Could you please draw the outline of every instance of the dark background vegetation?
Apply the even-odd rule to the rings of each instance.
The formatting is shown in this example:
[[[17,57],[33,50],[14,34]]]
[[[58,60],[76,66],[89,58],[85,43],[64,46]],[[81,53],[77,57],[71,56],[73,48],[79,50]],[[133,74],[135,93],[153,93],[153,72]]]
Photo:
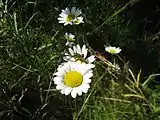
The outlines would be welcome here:
[[[60,95],[60,93],[52,92],[54,93],[48,93],[44,90],[48,89],[51,83],[50,77],[54,71],[61,62],[61,58],[57,51],[62,53],[65,46],[61,46],[64,43],[61,34],[65,31],[70,31],[74,33],[76,28],[77,39],[80,43],[83,35],[89,44],[95,51],[99,51],[103,54],[107,56],[104,50],[104,45],[108,43],[112,46],[116,46],[122,49],[121,55],[125,62],[129,62],[135,73],[139,73],[139,69],[142,69],[142,81],[151,74],[160,72],[160,4],[158,0],[140,0],[137,2],[126,7],[124,11],[119,14],[98,29],[95,29],[99,26],[115,12],[123,7],[130,0],[54,0],[39,0],[35,1],[21,0],[8,0],[8,13],[2,15],[6,20],[6,24],[1,24],[0,29],[2,30],[0,38],[0,45],[5,47],[0,47],[0,66],[1,64],[0,73],[1,77],[0,84],[0,112],[0,119],[5,120],[41,120],[39,119],[48,120],[71,120],[72,118],[71,109],[67,106],[72,106],[72,103],[66,103],[66,97]],[[58,24],[57,18],[62,9],[69,7],[76,6],[82,9],[84,18],[85,24],[78,26],[74,29],[70,26],[65,27],[62,25]],[[52,48],[47,48],[41,51],[36,50],[41,46],[52,42],[53,44]],[[16,18],[18,26],[18,34],[16,34],[14,19],[13,15],[16,11]],[[54,42],[51,40],[58,30],[58,33],[55,38]],[[158,77],[156,81],[160,81]],[[57,98],[54,96],[60,96]]]

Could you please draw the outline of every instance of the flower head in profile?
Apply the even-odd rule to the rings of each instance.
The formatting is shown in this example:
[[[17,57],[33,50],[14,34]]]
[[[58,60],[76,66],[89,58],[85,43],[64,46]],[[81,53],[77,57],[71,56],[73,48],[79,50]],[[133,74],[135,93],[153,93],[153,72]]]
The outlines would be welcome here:
[[[113,54],[117,54],[121,52],[121,49],[119,47],[115,48],[117,47],[105,46],[105,49],[108,53]]]
[[[59,23],[63,23],[64,25],[65,26],[69,24],[71,25],[76,24],[85,23],[83,21],[83,17],[78,17],[82,12],[81,11],[78,7],[76,10],[76,7],[72,7],[71,10],[67,7],[66,9],[61,11],[61,13],[58,18],[59,22]]]
[[[93,76],[93,72],[91,68],[88,64],[82,64],[75,62],[67,62],[62,65],[59,66],[57,71],[54,75],[53,82],[54,80],[54,84],[56,84],[56,88],[58,91],[59,89],[62,94],[69,95],[71,92],[71,96],[74,98],[76,98],[77,94],[80,96],[83,94],[81,93],[87,93],[87,92],[90,87],[89,83],[91,82],[91,77]]]
[[[75,36],[70,33],[65,33],[65,35],[64,36],[67,41],[66,44],[66,46],[71,46],[75,43],[73,43],[75,40]]]
[[[84,23],[83,18],[84,17],[78,17],[74,19],[73,22],[73,23],[77,25],[81,23]]]
[[[75,62],[84,63],[90,64],[95,61],[95,57],[96,56],[92,55],[89,57],[87,57],[88,49],[87,49],[85,44],[84,46],[83,44],[82,49],[79,44],[76,45],[72,47],[74,48],[70,48],[68,49],[69,53],[65,53],[65,55],[64,60],[67,61]]]
[[[111,63],[108,67],[108,71],[109,70],[113,72],[117,72],[115,73],[120,74],[121,70],[120,66],[116,63],[112,64]]]

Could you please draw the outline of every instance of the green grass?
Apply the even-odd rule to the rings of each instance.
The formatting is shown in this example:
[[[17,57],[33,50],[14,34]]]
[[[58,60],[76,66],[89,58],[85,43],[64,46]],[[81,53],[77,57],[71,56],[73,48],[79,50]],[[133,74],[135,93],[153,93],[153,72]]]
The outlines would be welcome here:
[[[148,29],[144,28],[148,21],[145,21],[141,31],[138,31],[138,27],[142,24],[138,21],[144,21],[146,17],[133,19],[132,12],[134,13],[134,7],[142,5],[140,1],[136,0],[131,1],[120,0],[122,1],[110,0],[89,0],[85,1],[81,0],[74,1],[66,0],[37,0],[33,1],[23,0],[3,0],[3,5],[0,4],[0,34],[0,116],[0,120],[85,120],[156,120],[160,119],[160,105],[159,82],[155,79],[160,75],[155,73],[157,73],[159,66],[160,57],[159,48],[160,47],[159,36],[158,21],[156,27],[150,28],[147,33],[140,32]],[[74,99],[70,96],[61,95],[61,93],[55,89],[55,86],[52,77],[53,73],[57,70],[58,65],[63,62],[63,56],[67,49],[65,45],[65,40],[63,36],[66,32],[70,32],[76,35],[76,44],[86,44],[89,48],[89,52],[97,56],[95,64],[94,75],[92,79],[91,86],[88,93]],[[85,23],[78,26],[64,26],[58,23],[57,18],[61,11],[63,9],[68,6],[76,6],[82,9],[84,19]],[[105,52],[104,47],[107,43],[113,46],[118,46],[123,49],[120,55],[110,55]],[[119,72],[113,71],[109,66],[108,61],[119,64],[121,69]],[[99,51],[101,55],[95,54],[95,51]],[[155,31],[151,32],[149,30],[154,28]],[[132,15],[126,18],[126,14]],[[154,14],[159,14],[155,10]]]

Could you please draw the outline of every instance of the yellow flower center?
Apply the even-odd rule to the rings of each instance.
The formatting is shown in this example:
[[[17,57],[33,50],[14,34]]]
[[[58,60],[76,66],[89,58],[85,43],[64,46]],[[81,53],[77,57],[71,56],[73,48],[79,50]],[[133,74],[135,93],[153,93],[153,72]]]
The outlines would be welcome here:
[[[64,81],[65,85],[72,88],[77,87],[81,85],[83,81],[83,76],[81,75],[82,74],[76,71],[71,71],[67,73],[66,74],[64,77]]]
[[[116,53],[116,50],[115,49],[111,49],[110,51],[109,49],[109,53]]]
[[[73,14],[69,14],[66,19],[67,22],[71,22],[71,21],[74,17],[74,15]]]
[[[67,40],[70,42],[73,42],[74,40],[74,39],[70,37],[69,36]]]

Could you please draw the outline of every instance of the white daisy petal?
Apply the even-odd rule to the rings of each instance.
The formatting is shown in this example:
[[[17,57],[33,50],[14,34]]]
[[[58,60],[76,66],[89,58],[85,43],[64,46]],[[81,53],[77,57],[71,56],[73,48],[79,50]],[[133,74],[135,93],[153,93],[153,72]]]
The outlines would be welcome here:
[[[63,77],[63,74],[65,73],[61,72],[57,72],[53,74],[56,75],[60,77]]]
[[[63,79],[59,77],[55,77],[53,80],[55,84],[60,84],[63,80]]]
[[[71,57],[70,60],[72,62],[76,61],[75,58]]]
[[[74,87],[71,93],[71,96],[74,98],[76,98],[77,94],[77,92],[75,88]]]
[[[89,79],[85,78],[85,81],[83,81],[84,84],[89,83],[91,83],[91,79]]]
[[[85,45],[83,45],[82,50],[83,57],[86,58],[88,50]]]
[[[64,12],[64,13],[69,14],[70,14],[70,11],[68,7],[67,7]]]
[[[70,54],[66,53],[64,54],[67,56]]]
[[[76,7],[72,7],[71,12],[71,13],[75,15],[76,11]]]
[[[93,64],[87,64],[87,67],[90,68],[90,69],[95,67],[95,65]]]
[[[73,56],[74,55],[74,51],[70,48],[68,49],[71,55]]]
[[[66,23],[63,21],[59,21],[59,23]]]
[[[87,73],[83,76],[87,79],[91,78],[93,75],[93,73],[91,72],[89,72]]]
[[[82,55],[82,53],[79,43],[77,46],[77,53],[81,55]]]
[[[88,63],[91,63],[95,61],[95,56],[93,55],[87,58]]]
[[[66,72],[70,71],[71,69],[70,65],[66,64],[64,67]]]
[[[61,72],[63,75],[65,71],[63,65],[65,63],[62,63],[62,64],[58,66],[58,71],[62,71]]]
[[[64,26],[68,25],[70,23],[64,23]]]
[[[74,53],[77,53],[77,49],[76,46],[73,46]]]
[[[68,46],[69,44],[68,40],[65,45]]]
[[[64,91],[66,96],[67,95],[72,91],[72,88],[68,87],[66,87]]]
[[[85,93],[87,93],[88,89],[90,88],[89,84],[84,84],[83,87],[82,91]]]
[[[57,90],[64,89],[66,87],[62,84],[58,84],[56,87]]]
[[[83,45],[82,48],[82,54],[86,48],[86,45]]]
[[[76,90],[78,95],[81,96],[82,94],[81,88],[79,87],[77,87]]]
[[[61,90],[61,94],[65,94],[65,88],[64,88],[62,89]]]
[[[80,9],[77,9],[75,15],[76,17],[80,15],[82,13]]]

